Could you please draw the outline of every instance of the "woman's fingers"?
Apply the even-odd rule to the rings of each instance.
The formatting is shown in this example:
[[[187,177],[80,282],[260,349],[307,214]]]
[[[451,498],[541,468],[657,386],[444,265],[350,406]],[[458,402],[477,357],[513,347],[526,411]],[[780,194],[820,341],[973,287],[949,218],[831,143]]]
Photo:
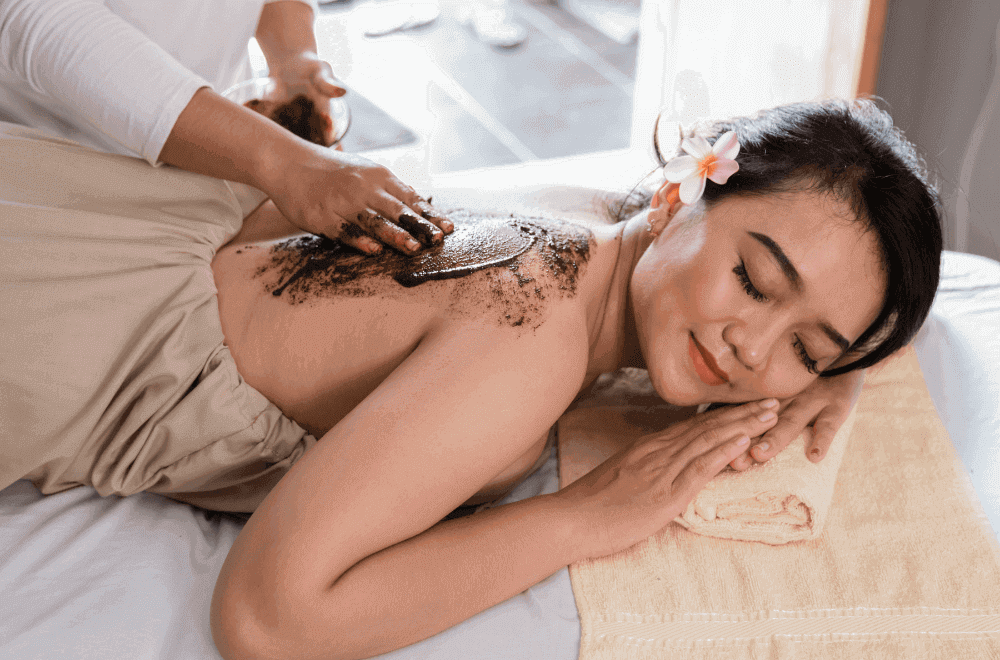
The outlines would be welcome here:
[[[758,463],[768,460],[784,449],[809,425],[814,425],[814,438],[807,450],[807,457],[814,462],[821,460],[826,453],[837,431],[847,418],[860,393],[864,377],[864,370],[859,370],[830,378],[819,378],[789,402],[779,414],[779,421],[751,450],[751,455]]]
[[[812,441],[807,449],[807,457],[814,462],[818,462],[824,458],[830,447],[837,432],[846,420],[849,413],[842,415],[835,409],[829,407],[822,410],[813,424],[814,432]]]
[[[749,453],[749,450],[746,450],[730,462],[730,467],[737,471],[744,471],[750,467],[754,462]]]
[[[745,452],[750,441],[748,436],[744,434],[731,439],[696,457],[683,468],[674,480],[673,485],[673,494],[685,505],[697,495],[709,481],[713,478],[741,453]]]
[[[807,402],[803,403],[793,400],[788,406],[781,411],[777,422],[774,427],[756,442],[750,450],[751,457],[758,462],[763,462],[778,454],[789,444],[811,423],[821,406]]]
[[[440,245],[446,235],[454,230],[454,225],[411,188],[402,183],[386,168],[355,154],[341,153],[311,145],[307,157],[302,157],[301,140],[287,153],[299,155],[285,158],[283,166],[271,168],[273,172],[286,174],[261,183],[259,187],[267,193],[290,222],[304,231],[338,240],[347,227],[355,226],[371,239],[408,255],[416,255],[425,248]],[[344,242],[372,254],[372,249],[358,236],[347,235]]]
[[[716,428],[743,419],[749,415],[761,415],[778,410],[779,403],[775,398],[719,408],[694,417],[687,422],[690,427]]]
[[[718,446],[729,441],[733,438],[745,435],[752,437],[762,434],[773,426],[776,420],[775,411],[755,406],[744,411],[744,415],[740,418],[707,428],[696,426],[688,432],[696,436],[674,455],[683,464],[713,450]]]

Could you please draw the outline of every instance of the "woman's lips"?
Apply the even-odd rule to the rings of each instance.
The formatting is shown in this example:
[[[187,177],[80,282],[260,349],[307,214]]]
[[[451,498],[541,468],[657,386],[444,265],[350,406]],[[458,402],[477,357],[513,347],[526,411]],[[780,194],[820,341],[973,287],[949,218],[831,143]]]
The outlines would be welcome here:
[[[695,339],[693,335],[689,333],[689,343],[688,348],[690,357],[696,372],[700,379],[707,385],[714,386],[725,384],[728,380],[728,375],[718,367],[713,358]]]

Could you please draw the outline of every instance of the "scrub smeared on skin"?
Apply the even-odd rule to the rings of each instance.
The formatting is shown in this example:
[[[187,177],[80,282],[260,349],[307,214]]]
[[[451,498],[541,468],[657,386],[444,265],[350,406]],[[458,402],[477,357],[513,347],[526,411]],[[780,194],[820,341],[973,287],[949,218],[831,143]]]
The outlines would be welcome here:
[[[589,256],[591,233],[585,228],[561,221],[512,215],[508,217],[453,210],[447,215],[455,225],[455,231],[444,239],[443,243],[413,257],[389,250],[377,255],[365,255],[339,242],[316,236],[302,236],[280,242],[271,247],[268,261],[257,270],[254,276],[263,279],[266,292],[293,305],[321,298],[344,296],[373,296],[394,290],[398,293],[433,281],[458,278],[463,280],[452,291],[453,307],[495,309],[499,314],[498,321],[513,326],[538,327],[543,302],[550,296],[562,297],[575,295],[578,277]],[[478,278],[468,277],[481,272]]]

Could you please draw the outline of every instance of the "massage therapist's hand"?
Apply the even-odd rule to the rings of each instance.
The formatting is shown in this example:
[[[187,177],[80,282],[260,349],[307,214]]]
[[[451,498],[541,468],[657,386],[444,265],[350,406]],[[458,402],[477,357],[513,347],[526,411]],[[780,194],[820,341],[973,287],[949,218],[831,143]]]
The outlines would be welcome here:
[[[161,161],[189,171],[251,185],[267,193],[288,220],[303,231],[338,239],[364,252],[377,254],[384,244],[408,254],[416,254],[425,247],[442,241],[444,234],[453,231],[453,225],[415,192],[384,167],[357,155],[347,154],[314,144],[300,138],[258,113],[227,100],[207,87],[196,92],[177,120],[159,156]]]
[[[291,223],[305,231],[330,238],[337,238],[367,253],[375,253],[381,250],[381,243],[407,254],[416,254],[425,247],[442,243],[445,234],[453,230],[453,224],[435,211],[431,205],[384,167],[357,155],[338,152],[302,140],[287,152],[273,154],[282,165],[268,168],[270,175],[263,178],[258,187],[268,194],[278,208]]]
[[[269,63],[268,76],[274,81],[275,87],[264,99],[256,99],[246,105],[265,116],[273,118],[276,112],[300,96],[305,96],[313,103],[315,110],[323,116],[325,123],[322,139],[317,136],[309,138],[329,145],[334,139],[333,119],[327,112],[330,99],[344,96],[347,90],[338,83],[328,62],[322,60],[313,52],[305,51],[300,53],[289,54],[279,61]],[[342,146],[338,143],[335,149],[342,150]]]
[[[318,58],[314,53],[303,52],[277,62],[269,62],[269,76],[277,81],[279,88],[277,94],[284,94],[286,102],[294,96],[293,90],[300,90],[315,99],[342,97],[346,93],[346,89],[338,84],[329,63]]]
[[[775,424],[778,401],[770,399],[716,410],[673,425],[663,431],[642,437],[555,495],[579,516],[593,544],[586,549],[589,557],[602,556],[625,549],[663,529],[680,514],[703,487],[748,446],[749,438],[762,434]]]
[[[806,448],[807,457],[813,462],[819,462],[826,454],[836,433],[846,420],[860,394],[864,377],[864,370],[858,370],[830,378],[818,378],[797,396],[782,401],[777,424],[762,437],[755,440],[750,449],[731,463],[735,470],[745,470],[756,461],[762,464],[785,449],[808,426],[812,425],[814,431],[812,441]]]

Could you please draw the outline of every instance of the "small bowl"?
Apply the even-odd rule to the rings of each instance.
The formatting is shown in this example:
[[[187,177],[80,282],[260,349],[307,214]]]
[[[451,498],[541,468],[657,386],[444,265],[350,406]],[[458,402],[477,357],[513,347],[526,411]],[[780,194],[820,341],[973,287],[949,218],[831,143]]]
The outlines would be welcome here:
[[[269,77],[258,77],[238,84],[224,91],[221,95],[234,102],[248,107],[270,118],[303,138],[325,146],[336,148],[348,131],[351,121],[350,109],[343,97],[333,98],[325,98],[321,104],[317,104],[305,95],[305,90],[290,89],[282,98],[286,99],[291,98],[295,100],[290,103],[282,103],[277,100],[278,81]],[[324,114],[330,121],[323,121]],[[318,111],[319,118],[312,117]],[[323,108],[316,107],[323,104]]]

